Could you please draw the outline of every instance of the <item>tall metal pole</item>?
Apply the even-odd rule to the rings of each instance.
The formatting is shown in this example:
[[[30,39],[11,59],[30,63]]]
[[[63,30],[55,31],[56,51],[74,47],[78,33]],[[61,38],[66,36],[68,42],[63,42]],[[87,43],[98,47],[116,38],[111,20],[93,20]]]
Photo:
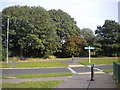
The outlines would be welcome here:
[[[8,63],[8,49],[9,37],[9,15],[7,18],[7,48],[6,53],[7,65]]]

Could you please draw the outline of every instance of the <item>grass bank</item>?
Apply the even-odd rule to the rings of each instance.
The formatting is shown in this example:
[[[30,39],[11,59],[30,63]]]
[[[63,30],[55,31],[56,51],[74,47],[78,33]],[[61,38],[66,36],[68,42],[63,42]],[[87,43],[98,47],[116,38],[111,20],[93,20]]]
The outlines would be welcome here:
[[[13,75],[3,76],[0,78],[5,79],[17,79],[30,78],[34,78],[47,77],[54,77],[67,76],[72,76],[74,74],[72,73],[52,73],[48,74],[35,74],[21,75]]]
[[[25,68],[38,67],[68,67],[68,65],[63,63],[55,63],[49,62],[51,63],[21,63],[16,65],[15,68]]]
[[[5,63],[2,63],[0,66],[0,68],[8,68],[12,66],[14,64],[7,63],[9,64]]]
[[[91,58],[91,63],[89,64],[97,64],[95,65],[104,64],[113,64],[113,62],[118,62],[118,57],[102,57],[100,58]],[[88,58],[85,58],[83,59],[78,63],[85,65],[89,65]]]
[[[100,60],[94,61],[92,59],[90,64],[100,65],[105,64],[113,64],[113,62],[118,62],[118,60]],[[87,61],[81,61],[78,63],[85,65],[89,65],[89,62]]]
[[[18,83],[2,83],[2,88],[53,88],[55,87],[64,81],[65,80],[53,80],[51,81],[30,81]],[[42,89],[40,89],[40,90],[41,90]],[[47,90],[48,90],[49,89],[47,89]]]

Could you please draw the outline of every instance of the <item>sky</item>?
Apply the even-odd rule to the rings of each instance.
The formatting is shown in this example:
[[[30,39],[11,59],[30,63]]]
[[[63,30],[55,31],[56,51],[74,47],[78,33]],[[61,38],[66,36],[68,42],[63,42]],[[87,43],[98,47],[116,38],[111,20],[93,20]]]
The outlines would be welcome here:
[[[107,19],[112,20],[116,20],[114,21],[118,22],[118,3],[120,0],[0,0],[0,11],[1,11],[5,8],[11,6],[19,5],[22,6],[26,5],[31,6],[40,6],[46,9],[47,10],[56,9],[56,10],[60,9],[67,13],[77,22],[77,26],[81,29],[84,28],[88,28],[94,31],[96,30],[98,25],[102,26],[103,25],[105,20]]]

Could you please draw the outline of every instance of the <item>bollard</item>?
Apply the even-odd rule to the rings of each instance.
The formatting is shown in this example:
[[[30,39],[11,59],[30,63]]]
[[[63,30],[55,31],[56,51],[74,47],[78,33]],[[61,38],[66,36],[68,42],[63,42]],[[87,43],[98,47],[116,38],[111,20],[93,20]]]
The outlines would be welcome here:
[[[91,64],[91,81],[94,81],[94,64]]]

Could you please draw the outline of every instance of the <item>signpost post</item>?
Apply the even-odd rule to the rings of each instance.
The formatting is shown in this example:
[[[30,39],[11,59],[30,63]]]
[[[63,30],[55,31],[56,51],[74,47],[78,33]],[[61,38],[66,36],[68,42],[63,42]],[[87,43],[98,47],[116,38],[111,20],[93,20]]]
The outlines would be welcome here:
[[[89,49],[89,63],[91,63],[90,54],[90,49],[94,49],[94,47],[92,47],[88,46],[90,47],[85,47],[85,49]]]

